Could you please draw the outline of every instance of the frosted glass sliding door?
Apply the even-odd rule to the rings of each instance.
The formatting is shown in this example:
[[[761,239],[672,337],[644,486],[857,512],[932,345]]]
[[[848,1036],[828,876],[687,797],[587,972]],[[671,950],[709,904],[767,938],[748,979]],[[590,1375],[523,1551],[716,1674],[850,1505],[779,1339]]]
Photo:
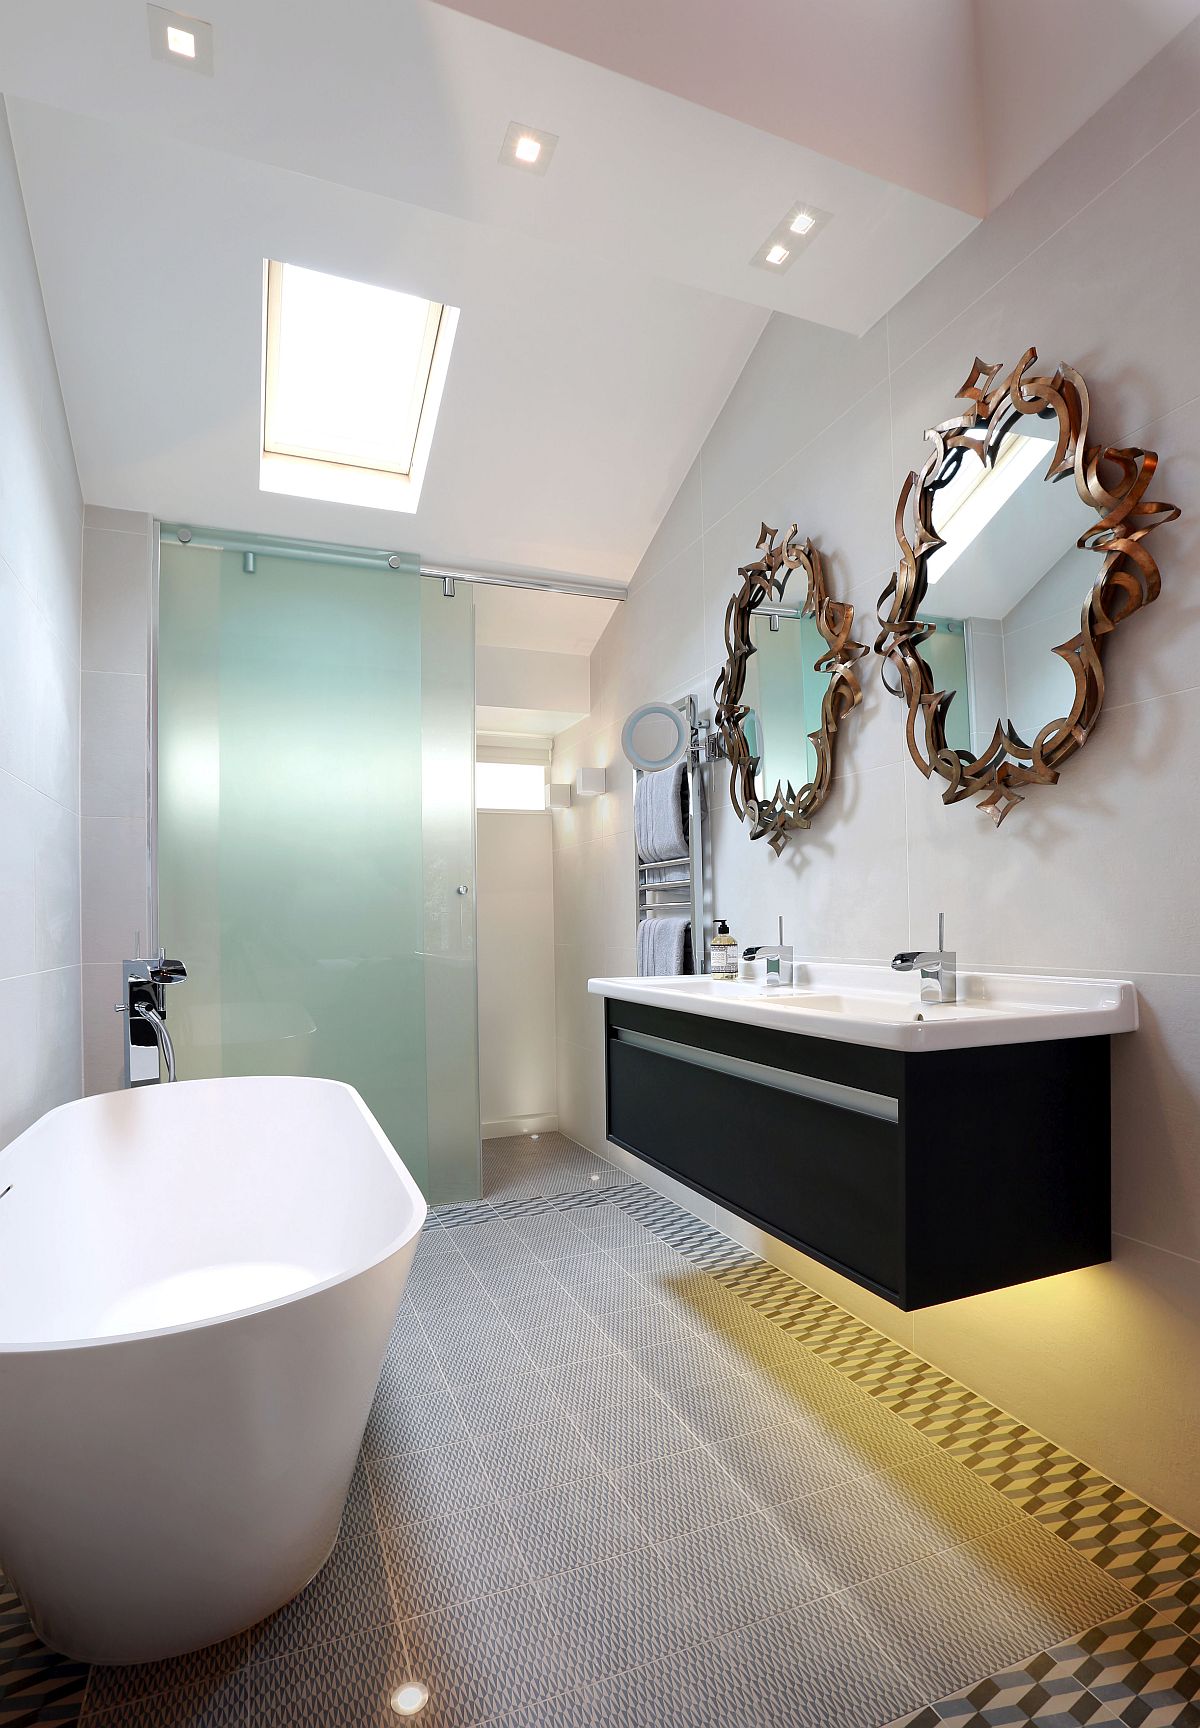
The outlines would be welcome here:
[[[160,570],[158,681],[158,891],[160,940],[190,971],[169,1004],[180,1078],[251,1073],[324,1075],[355,1085],[433,1203],[479,1195],[473,792],[474,650],[470,593],[447,599],[412,569],[377,569],[257,552],[248,571],[241,552],[163,541]]]

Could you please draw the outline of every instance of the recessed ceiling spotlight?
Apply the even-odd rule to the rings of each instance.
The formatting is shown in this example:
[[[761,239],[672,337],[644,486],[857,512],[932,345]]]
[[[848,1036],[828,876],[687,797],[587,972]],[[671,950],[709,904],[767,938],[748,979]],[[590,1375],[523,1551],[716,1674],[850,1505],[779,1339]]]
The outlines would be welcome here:
[[[499,156],[500,164],[518,168],[525,172],[541,175],[545,173],[558,140],[557,135],[513,121],[507,128]]]
[[[821,228],[831,220],[830,214],[811,205],[796,204],[767,238],[751,260],[752,265],[779,273],[791,267],[800,251],[812,242]]]
[[[154,57],[177,66],[182,65],[209,75],[213,72],[213,27],[207,22],[174,12],[154,4],[148,4],[147,13],[151,52]]]

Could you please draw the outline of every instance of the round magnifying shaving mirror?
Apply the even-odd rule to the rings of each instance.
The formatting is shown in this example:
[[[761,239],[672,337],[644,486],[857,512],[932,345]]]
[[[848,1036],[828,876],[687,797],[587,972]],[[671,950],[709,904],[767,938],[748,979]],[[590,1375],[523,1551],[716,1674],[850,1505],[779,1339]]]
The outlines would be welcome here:
[[[738,570],[740,586],[728,604],[725,623],[726,665],[715,687],[716,723],[731,765],[730,797],[739,818],[749,822],[752,840],[765,838],[776,855],[783,850],[792,831],[807,828],[830,792],[836,735],[841,722],[861,701],[861,687],[854,664],[866,650],[852,639],[853,607],[829,597],[820,554],[810,541],[799,542],[795,523],[781,543],[776,530],[763,524],[758,542],[761,557]]]
[[[645,772],[655,772],[671,767],[687,753],[690,741],[690,732],[680,708],[652,702],[634,710],[624,723],[621,739],[623,753],[633,766]]]
[[[1089,400],[1084,379],[1069,366],[1041,376],[1031,348],[1007,375],[978,359],[959,394],[966,411],[925,434],[934,447],[922,470],[907,477],[895,511],[901,564],[880,601],[877,651],[886,659],[885,683],[908,704],[907,741],[921,772],[946,780],[945,803],[979,794],[981,806],[998,824],[1023,797],[1023,786],[1054,783],[1064,762],[1084,744],[1097,723],[1104,698],[1103,653],[1114,628],[1159,594],[1159,571],[1144,541],[1153,528],[1179,515],[1177,507],[1145,498],[1158,462],[1153,452],[1088,444]]]

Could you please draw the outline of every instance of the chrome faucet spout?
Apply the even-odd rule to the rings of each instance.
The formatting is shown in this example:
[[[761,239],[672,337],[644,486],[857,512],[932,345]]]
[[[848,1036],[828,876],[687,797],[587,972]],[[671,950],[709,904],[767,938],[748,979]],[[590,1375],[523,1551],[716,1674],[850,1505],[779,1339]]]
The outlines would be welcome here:
[[[138,1002],[135,1007],[135,1013],[149,1024],[154,1032],[165,1067],[167,1082],[174,1082],[176,1078],[175,1056],[171,1037],[163,1016],[147,1002]]]
[[[891,963],[892,969],[898,972],[920,971],[922,981],[920,994],[922,1000],[953,1004],[956,1000],[956,953],[944,948],[944,914],[939,914],[939,945],[937,949],[902,951],[896,954]]]

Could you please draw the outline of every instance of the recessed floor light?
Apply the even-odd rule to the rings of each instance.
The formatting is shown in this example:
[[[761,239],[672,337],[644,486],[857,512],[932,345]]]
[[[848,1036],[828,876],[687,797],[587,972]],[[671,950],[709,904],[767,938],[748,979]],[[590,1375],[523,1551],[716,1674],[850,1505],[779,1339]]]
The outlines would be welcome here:
[[[557,135],[513,121],[507,128],[498,159],[502,165],[518,168],[525,172],[541,175],[545,173],[558,140]]]
[[[213,69],[213,27],[208,23],[154,4],[148,4],[147,15],[151,50],[153,57],[178,66],[184,66],[211,76]]]
[[[778,243],[774,243],[766,252],[766,263],[777,266],[783,264],[790,255],[789,249]]]
[[[391,1694],[389,1700],[390,1709],[398,1716],[405,1717],[415,1716],[423,1709],[428,1701],[429,1695],[427,1687],[419,1681],[411,1681],[396,1688]]]

